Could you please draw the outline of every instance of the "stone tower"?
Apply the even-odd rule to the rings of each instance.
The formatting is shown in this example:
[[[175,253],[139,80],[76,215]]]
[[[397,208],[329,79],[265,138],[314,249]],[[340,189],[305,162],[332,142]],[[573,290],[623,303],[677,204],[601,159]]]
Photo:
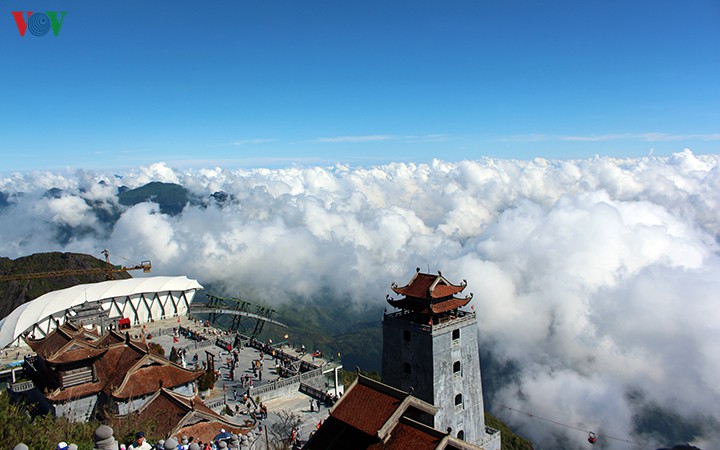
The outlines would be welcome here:
[[[419,269],[407,286],[399,287],[393,283],[392,288],[395,293],[404,297],[396,300],[387,296],[387,302],[398,311],[384,314],[383,332],[382,382],[405,391],[412,390],[412,395],[432,404],[439,409],[434,419],[433,427],[444,432],[449,429],[452,435],[490,450],[500,450],[500,432],[485,427],[476,319],[475,312],[460,310],[471,302],[472,294],[463,298],[454,297],[465,289],[466,281],[459,285],[452,284],[439,273],[435,275],[423,273]]]

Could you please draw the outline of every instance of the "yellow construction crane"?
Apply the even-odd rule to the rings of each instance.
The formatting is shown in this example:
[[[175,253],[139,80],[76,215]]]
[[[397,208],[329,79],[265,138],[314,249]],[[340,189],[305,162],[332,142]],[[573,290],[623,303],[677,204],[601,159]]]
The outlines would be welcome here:
[[[143,270],[144,274],[150,272],[152,266],[150,260],[145,260],[138,264],[131,267],[112,265],[109,260],[109,253],[106,249],[101,252],[105,256],[106,266],[100,268],[78,269],[70,269],[54,271],[0,276],[0,282],[5,281],[42,278],[46,278],[67,276],[93,274],[105,272],[108,280],[114,279],[113,273],[135,270]]]

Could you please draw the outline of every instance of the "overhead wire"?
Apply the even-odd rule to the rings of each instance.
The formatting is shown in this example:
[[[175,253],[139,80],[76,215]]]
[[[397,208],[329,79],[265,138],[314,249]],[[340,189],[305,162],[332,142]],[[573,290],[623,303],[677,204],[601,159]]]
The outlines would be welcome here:
[[[495,403],[496,405],[513,412],[519,413],[535,419],[547,422],[559,426],[589,434],[594,433],[597,439],[604,438],[602,439],[614,440],[636,445],[641,445],[640,443],[629,439],[605,434],[600,434],[592,430],[588,430],[551,419],[546,418],[533,413],[524,411],[499,403]]]

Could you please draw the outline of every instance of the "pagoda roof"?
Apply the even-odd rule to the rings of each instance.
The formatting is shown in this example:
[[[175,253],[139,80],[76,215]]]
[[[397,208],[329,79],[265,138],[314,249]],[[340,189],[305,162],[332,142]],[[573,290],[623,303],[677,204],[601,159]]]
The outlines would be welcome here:
[[[193,381],[201,376],[203,372],[202,370],[195,371],[173,364],[168,360],[152,354],[146,354],[132,367],[127,371],[121,384],[112,393],[113,397],[123,399],[138,397],[147,395],[153,393],[164,386],[173,387],[182,385]]]
[[[453,298],[435,303],[430,304],[419,302],[415,299],[411,298],[405,298],[397,300],[391,299],[387,300],[389,304],[395,308],[409,310],[424,314],[438,314],[454,310],[466,306],[472,299],[472,295],[464,298]]]
[[[88,330],[69,322],[65,322],[43,339],[37,340],[28,338],[26,341],[31,348],[48,363],[53,364],[60,364],[79,361],[90,358],[96,357],[106,350],[96,345],[101,337],[93,330]]]
[[[418,268],[415,275],[406,286],[400,287],[393,283],[391,287],[398,294],[420,299],[433,300],[443,299],[454,295],[464,290],[467,285],[465,279],[461,285],[456,285],[449,282],[440,272],[436,275],[421,273]]]
[[[51,376],[40,376],[36,383],[45,393],[49,401],[58,402],[100,393],[120,399],[150,395],[162,387],[171,388],[189,383],[201,376],[202,372],[183,368],[162,356],[150,353],[146,342],[132,340],[129,335],[112,332],[101,337],[72,325],[64,324],[54,330],[42,340],[28,340],[31,347],[37,351],[39,357],[52,364],[76,363],[92,358],[96,359],[93,363],[96,381],[60,389],[58,382]]]

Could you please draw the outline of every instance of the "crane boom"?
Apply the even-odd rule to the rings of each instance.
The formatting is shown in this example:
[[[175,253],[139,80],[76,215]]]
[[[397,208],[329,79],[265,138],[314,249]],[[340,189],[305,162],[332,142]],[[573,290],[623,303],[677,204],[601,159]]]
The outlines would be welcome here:
[[[69,269],[53,271],[21,274],[17,274],[0,276],[0,282],[17,280],[45,278],[102,273],[106,273],[107,280],[113,280],[113,273],[135,270],[143,270],[144,274],[150,272],[152,267],[150,260],[145,260],[140,263],[130,267],[123,266],[111,265],[109,261],[109,253],[105,249],[102,253],[106,256],[106,267],[82,269]]]

